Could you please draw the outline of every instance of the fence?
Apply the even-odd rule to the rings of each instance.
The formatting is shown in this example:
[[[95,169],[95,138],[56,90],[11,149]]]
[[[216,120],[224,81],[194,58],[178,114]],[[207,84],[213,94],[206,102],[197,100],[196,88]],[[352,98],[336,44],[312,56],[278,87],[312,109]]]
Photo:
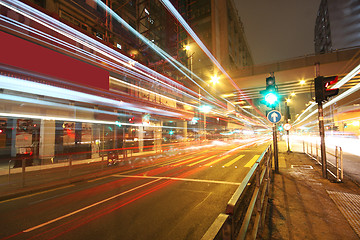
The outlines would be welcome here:
[[[221,213],[207,231],[202,238],[202,240],[219,240],[246,239],[244,238],[256,239],[258,232],[264,225],[265,218],[268,200],[268,191],[270,187],[272,156],[271,144],[262,154],[250,170],[228,203],[226,209],[226,213]]]
[[[0,186],[1,184],[0,194],[8,192],[8,189],[18,189],[31,186],[40,186],[51,182],[60,181],[78,181],[87,178],[93,178],[119,171],[121,166],[121,170],[142,166],[150,163],[154,156],[159,156],[165,154],[171,154],[175,151],[185,151],[189,144],[185,142],[170,144],[163,144],[161,151],[151,151],[135,152],[133,148],[117,149],[112,149],[101,151],[98,157],[91,158],[91,152],[81,152],[64,154],[44,160],[37,159],[28,154],[23,154],[11,159],[7,161],[3,161],[0,170]],[[89,158],[83,157],[88,155]]]
[[[338,146],[335,147],[335,152],[334,154],[326,150],[326,154],[335,157],[335,164],[327,160],[327,163],[331,165],[335,171],[336,172],[332,172],[328,167],[327,172],[328,172],[335,178],[337,182],[342,182],[343,180],[343,157],[342,148]],[[316,143],[314,144],[310,142],[310,143],[303,141],[303,152],[315,160],[322,166],[321,157],[318,152],[322,152],[320,146]],[[309,150],[309,146],[310,148],[310,153]]]

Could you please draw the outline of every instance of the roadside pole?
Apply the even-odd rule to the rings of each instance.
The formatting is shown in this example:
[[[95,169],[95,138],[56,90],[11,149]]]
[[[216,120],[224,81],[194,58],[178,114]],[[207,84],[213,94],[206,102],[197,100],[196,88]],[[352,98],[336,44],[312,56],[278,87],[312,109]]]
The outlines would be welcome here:
[[[273,126],[273,137],[274,153],[274,158],[275,172],[278,173],[279,173],[279,168],[278,157],[278,153],[277,136],[276,123],[274,123]]]
[[[322,170],[322,174],[323,178],[327,178],[327,162],[326,158],[325,139],[324,123],[323,118],[323,109],[322,102],[318,102],[318,116],[319,126],[319,130],[321,141],[321,154]]]
[[[267,118],[269,122],[273,123],[273,138],[274,154],[274,158],[275,172],[278,173],[279,173],[278,153],[277,134],[276,122],[277,123],[281,121],[282,116],[280,112],[276,110],[272,110],[267,114]]]
[[[316,62],[315,67],[315,72],[316,78],[314,79],[315,95],[315,100],[318,105],[318,114],[319,128],[319,132],[321,140],[321,154],[322,172],[323,178],[327,178],[327,162],[326,158],[325,135],[324,122],[323,111],[323,102],[328,100],[328,98],[337,95],[340,89],[336,88],[335,89],[327,88],[331,85],[335,84],[338,80],[338,76],[330,76],[326,77],[320,76],[320,70],[319,72],[320,64]]]

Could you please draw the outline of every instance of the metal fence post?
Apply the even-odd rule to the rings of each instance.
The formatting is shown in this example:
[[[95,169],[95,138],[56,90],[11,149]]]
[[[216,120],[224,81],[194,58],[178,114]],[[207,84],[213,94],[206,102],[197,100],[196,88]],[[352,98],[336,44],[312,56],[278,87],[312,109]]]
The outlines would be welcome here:
[[[318,152],[319,148],[318,149],[318,145],[316,142],[316,158],[318,162],[319,160],[319,156]]]
[[[341,173],[341,180],[343,180],[343,154],[342,149],[343,148],[339,147],[340,151],[340,159]]]
[[[8,171],[8,182],[10,185],[10,178],[11,170],[11,166],[10,168],[11,162],[13,160],[9,160]]]
[[[24,157],[21,159],[22,163],[22,187],[25,187],[25,177],[26,163],[26,159]]]
[[[305,141],[303,141],[303,153],[305,153]]]
[[[335,151],[336,168],[336,172],[337,182],[339,182],[339,166],[338,151],[338,146],[336,146]]]
[[[71,154],[68,160],[69,162],[69,177],[71,177],[72,163],[72,157]]]

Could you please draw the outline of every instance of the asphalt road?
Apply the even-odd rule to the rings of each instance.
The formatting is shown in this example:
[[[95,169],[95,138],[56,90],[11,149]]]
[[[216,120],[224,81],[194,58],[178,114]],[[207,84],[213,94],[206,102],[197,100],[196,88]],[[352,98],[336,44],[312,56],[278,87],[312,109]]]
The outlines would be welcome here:
[[[241,182],[252,165],[267,147],[267,143],[253,144],[239,142],[235,144],[227,144],[213,145],[197,149],[193,148],[182,154],[174,153],[170,156],[142,159],[135,165],[124,167],[123,171],[104,177],[70,185],[0,202],[0,224],[2,228],[0,234],[0,239],[132,239],[173,239],[200,239],[220,213],[224,212],[226,204]]]

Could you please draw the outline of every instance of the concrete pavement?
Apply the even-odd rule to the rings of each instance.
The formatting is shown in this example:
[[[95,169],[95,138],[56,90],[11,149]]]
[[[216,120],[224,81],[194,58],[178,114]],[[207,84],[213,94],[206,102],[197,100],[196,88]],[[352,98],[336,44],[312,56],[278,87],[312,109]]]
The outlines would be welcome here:
[[[345,177],[343,183],[336,183],[332,182],[327,179],[322,178],[321,166],[300,151],[301,146],[295,147],[298,152],[293,152],[287,153],[287,147],[282,140],[279,144],[279,173],[273,175],[274,177],[270,192],[270,201],[265,229],[262,234],[261,239],[320,239],[333,240],[344,239],[360,239],[360,189],[358,185]]]

